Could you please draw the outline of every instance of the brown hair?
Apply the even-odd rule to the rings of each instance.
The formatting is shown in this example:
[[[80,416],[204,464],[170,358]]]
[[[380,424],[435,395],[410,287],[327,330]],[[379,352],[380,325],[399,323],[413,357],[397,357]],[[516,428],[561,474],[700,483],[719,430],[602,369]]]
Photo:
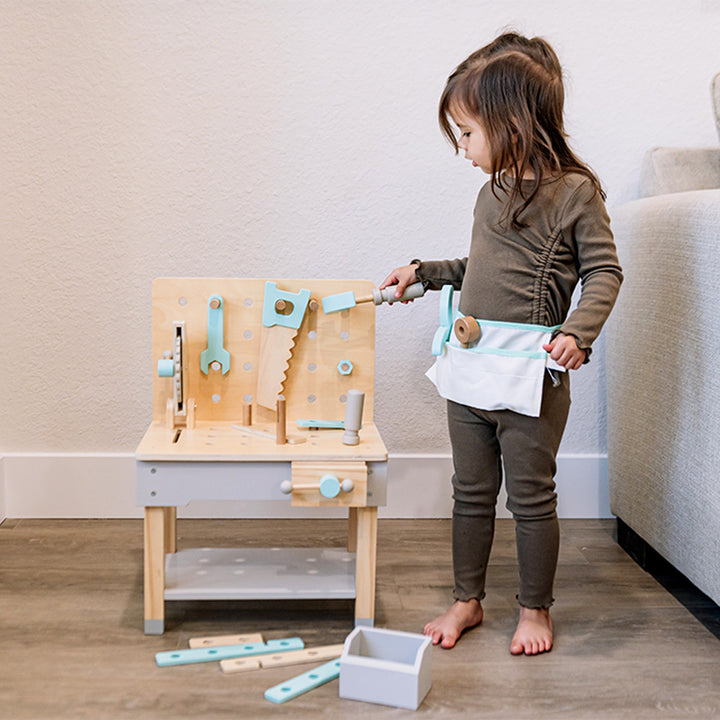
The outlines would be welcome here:
[[[449,77],[440,100],[439,117],[441,129],[458,153],[459,148],[452,124],[453,111],[461,111],[476,119],[485,131],[492,158],[491,185],[493,193],[498,197],[498,189],[505,192],[509,199],[506,216],[514,227],[522,226],[519,217],[538,192],[542,178],[572,171],[582,174],[589,178],[598,193],[605,197],[598,178],[591,169],[574,154],[567,143],[563,119],[564,93],[561,65],[552,47],[543,38],[526,38],[515,33],[505,33],[467,58]],[[530,171],[534,176],[531,187],[527,190],[519,180]],[[500,174],[506,170],[515,181],[509,182]]]

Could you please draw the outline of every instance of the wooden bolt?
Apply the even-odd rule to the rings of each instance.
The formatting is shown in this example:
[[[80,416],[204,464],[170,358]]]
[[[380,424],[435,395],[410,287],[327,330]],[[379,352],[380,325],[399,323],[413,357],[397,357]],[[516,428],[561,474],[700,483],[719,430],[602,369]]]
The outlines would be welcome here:
[[[320,304],[318,300],[314,298],[311,298],[308,305],[310,311],[315,312],[319,310],[320,306]]]
[[[464,345],[469,345],[479,339],[481,334],[480,326],[475,318],[471,317],[462,317],[455,321],[454,328],[455,334],[460,343]]]
[[[285,311],[287,307],[287,303],[284,299],[280,299],[276,301],[275,306],[275,310],[279,313],[281,313]]]
[[[220,306],[220,300],[217,298],[213,298],[210,302],[210,307],[213,309],[218,309]]]
[[[362,422],[365,393],[359,390],[351,389],[347,394],[345,417],[344,422],[345,432],[342,439],[343,444],[350,445],[355,445],[359,444],[359,432]]]

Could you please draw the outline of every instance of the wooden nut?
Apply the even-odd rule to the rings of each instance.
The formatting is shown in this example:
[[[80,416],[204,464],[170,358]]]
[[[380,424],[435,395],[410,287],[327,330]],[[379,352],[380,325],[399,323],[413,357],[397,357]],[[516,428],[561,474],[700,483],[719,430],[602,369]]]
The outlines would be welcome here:
[[[481,334],[480,327],[476,319],[472,317],[463,317],[455,321],[454,326],[454,331],[457,338],[461,344],[468,345],[478,340]]]

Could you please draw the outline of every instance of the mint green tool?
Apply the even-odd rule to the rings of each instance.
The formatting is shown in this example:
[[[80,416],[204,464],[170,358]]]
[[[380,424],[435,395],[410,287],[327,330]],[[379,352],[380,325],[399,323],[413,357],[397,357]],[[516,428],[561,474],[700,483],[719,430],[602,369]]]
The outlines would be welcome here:
[[[156,653],[156,664],[161,667],[207,662],[220,661],[220,660],[303,649],[305,645],[300,637],[289,638],[262,642],[202,648],[186,649]]]
[[[264,696],[269,701],[280,704],[297,697],[326,683],[339,677],[340,671],[340,659],[338,658],[270,688],[265,691]]]
[[[301,428],[320,429],[338,429],[345,430],[345,425],[344,421],[319,420],[315,419],[306,419],[297,419],[296,422],[297,426]]]
[[[267,281],[265,287],[262,321],[265,327],[271,327],[279,325],[297,330],[301,325],[311,294],[310,290],[302,289],[296,293],[280,290],[275,282]],[[276,310],[278,300],[290,305],[292,311],[287,314],[282,314]]]
[[[212,295],[208,300],[208,317],[207,330],[208,348],[201,353],[200,360],[201,369],[204,374],[209,374],[209,365],[217,361],[222,367],[222,375],[226,374],[230,368],[230,353],[223,348],[224,302],[220,295]]]
[[[322,299],[323,310],[325,314],[328,314],[352,308],[361,303],[372,302],[376,305],[384,303],[392,304],[396,302],[401,302],[418,298],[423,296],[425,291],[422,282],[417,282],[408,286],[400,298],[395,298],[396,286],[390,286],[382,290],[374,289],[371,295],[356,298],[353,292],[349,291],[326,297]]]
[[[453,299],[454,289],[452,285],[444,285],[441,292],[440,307],[440,326],[435,333],[432,344],[432,354],[435,356],[442,356],[444,347],[450,337],[453,325]]]

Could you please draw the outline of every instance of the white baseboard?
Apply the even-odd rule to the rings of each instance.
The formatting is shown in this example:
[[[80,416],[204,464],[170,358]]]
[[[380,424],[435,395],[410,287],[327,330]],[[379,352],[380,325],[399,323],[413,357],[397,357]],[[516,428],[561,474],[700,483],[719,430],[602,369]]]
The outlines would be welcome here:
[[[12,453],[0,457],[0,519],[10,518],[142,518],[142,509],[135,506],[135,467],[133,454],[28,454]],[[389,518],[449,518],[452,510],[451,489],[452,462],[449,455],[398,454],[390,456],[388,472],[388,505],[379,511],[379,516]],[[610,518],[607,459],[606,455],[560,455],[557,477],[560,516],[564,518]],[[290,508],[289,502],[225,503],[197,502],[178,510],[179,517],[223,518],[342,517],[345,513],[339,510]],[[498,517],[509,517],[503,491],[498,503]]]

